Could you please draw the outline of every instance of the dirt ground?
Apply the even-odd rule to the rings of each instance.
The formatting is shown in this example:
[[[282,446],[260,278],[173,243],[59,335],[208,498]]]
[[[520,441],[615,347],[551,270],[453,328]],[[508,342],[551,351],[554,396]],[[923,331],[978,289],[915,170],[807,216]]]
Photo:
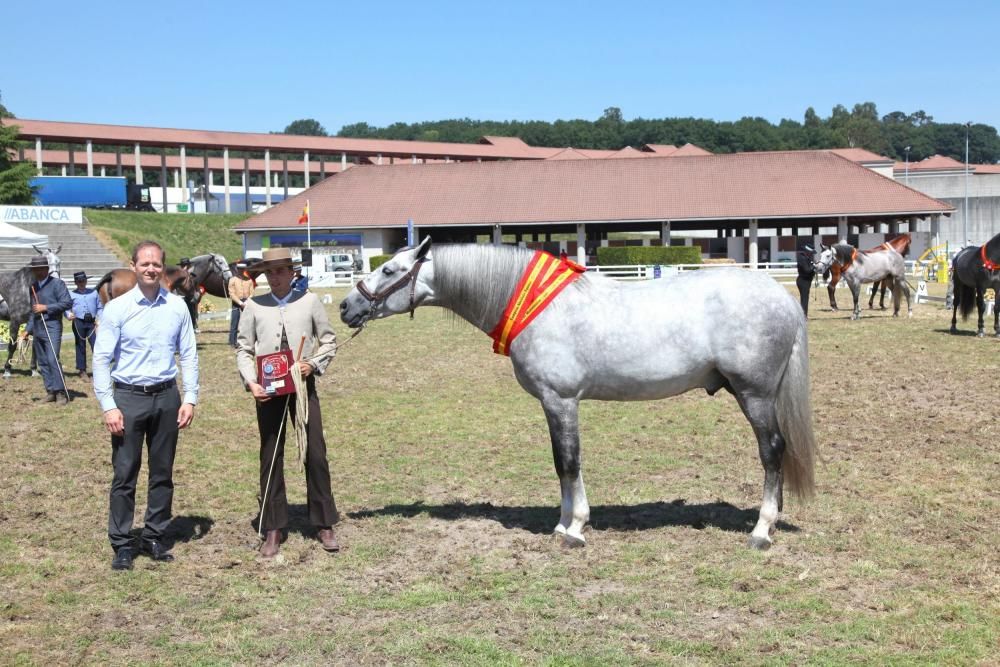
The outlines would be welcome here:
[[[650,403],[585,403],[581,415],[584,467],[593,515],[585,549],[567,549],[550,533],[558,518],[558,493],[542,411],[515,383],[508,360],[492,354],[486,336],[431,309],[380,322],[343,348],[320,387],[344,552],[332,558],[318,548],[306,519],[302,473],[286,466],[293,520],[279,560],[261,563],[251,522],[255,514],[256,430],[248,400],[239,389],[223,323],[205,325],[199,338],[203,391],[194,426],[182,435],[175,470],[174,564],[162,566],[140,558],[133,573],[112,573],[105,533],[110,456],[90,387],[71,378],[77,399],[61,411],[39,402],[40,384],[22,373],[0,384],[5,436],[0,446],[0,633],[5,663],[308,664],[996,664],[1000,622],[999,428],[994,413],[1000,370],[1000,340],[972,336],[973,322],[949,335],[950,314],[937,305],[917,305],[912,320],[866,309],[857,323],[828,308],[824,292],[812,302],[809,326],[814,418],[820,453],[817,498],[807,504],[788,498],[773,548],[762,554],[744,546],[758,512],[762,475],[752,434],[732,398],[695,393]],[[138,493],[137,527],[144,507],[145,485]],[[63,363],[72,369],[72,345],[64,346]]]

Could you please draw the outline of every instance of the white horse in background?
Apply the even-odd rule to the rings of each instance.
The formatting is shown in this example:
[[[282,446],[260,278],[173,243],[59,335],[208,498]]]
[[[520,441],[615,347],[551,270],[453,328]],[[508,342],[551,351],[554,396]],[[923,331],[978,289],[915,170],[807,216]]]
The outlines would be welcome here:
[[[45,247],[44,250],[39,248],[38,246],[32,246],[38,254],[45,256],[49,266],[49,275],[56,278],[60,278],[61,259],[58,255],[64,245],[60,244],[54,251],[51,247]]]
[[[900,306],[900,292],[905,294],[908,310],[908,316],[912,318],[912,308],[910,296],[910,288],[905,276],[905,262],[903,256],[887,243],[885,250],[868,254],[859,251],[851,245],[844,243],[839,243],[832,246],[821,246],[822,250],[814,263],[817,274],[824,274],[834,265],[841,267],[841,276],[852,292],[854,307],[851,319],[856,320],[860,318],[860,300],[861,284],[890,280],[893,298],[893,317],[898,317]]]
[[[762,272],[714,268],[641,283],[624,283],[587,273],[568,286],[509,344],[516,380],[542,404],[549,428],[555,466],[561,485],[561,516],[555,530],[571,547],[585,544],[583,529],[591,515],[582,477],[578,417],[580,399],[628,401],[659,399],[703,387],[711,396],[723,388],[733,395],[754,431],[764,472],[763,498],[758,521],[748,541],[752,547],[768,549],[783,502],[783,484],[802,497],[813,494],[814,439],[810,398],[806,322],[801,308],[788,291]],[[341,319],[354,329],[374,319],[410,311],[423,304],[447,308],[487,333],[494,330],[534,254],[527,249],[487,245],[444,245],[431,250],[430,237],[417,247],[403,250],[353,288],[340,305]]]

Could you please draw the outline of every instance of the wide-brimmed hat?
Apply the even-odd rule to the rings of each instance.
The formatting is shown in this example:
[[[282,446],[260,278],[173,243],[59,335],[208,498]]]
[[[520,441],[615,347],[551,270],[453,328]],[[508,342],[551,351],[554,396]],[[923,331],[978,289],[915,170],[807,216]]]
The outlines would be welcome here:
[[[40,255],[36,255],[30,259],[30,262],[26,266],[29,268],[48,268],[49,264],[47,258]]]
[[[254,275],[258,275],[270,269],[279,268],[283,266],[294,268],[299,263],[292,257],[290,249],[286,248],[276,248],[272,249],[267,249],[263,251],[261,260],[247,267],[247,271]]]
[[[87,280],[88,278],[87,274],[83,271],[78,271],[73,274],[74,281]]]

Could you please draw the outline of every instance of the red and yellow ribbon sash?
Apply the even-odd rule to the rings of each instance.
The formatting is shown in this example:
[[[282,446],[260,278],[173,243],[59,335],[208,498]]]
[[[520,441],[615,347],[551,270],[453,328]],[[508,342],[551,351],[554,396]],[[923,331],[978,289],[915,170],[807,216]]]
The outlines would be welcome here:
[[[494,341],[493,349],[495,353],[509,356],[511,343],[545,308],[566,287],[577,279],[585,272],[585,268],[568,259],[564,256],[558,259],[544,251],[536,251],[521,277],[497,325],[489,334]]]

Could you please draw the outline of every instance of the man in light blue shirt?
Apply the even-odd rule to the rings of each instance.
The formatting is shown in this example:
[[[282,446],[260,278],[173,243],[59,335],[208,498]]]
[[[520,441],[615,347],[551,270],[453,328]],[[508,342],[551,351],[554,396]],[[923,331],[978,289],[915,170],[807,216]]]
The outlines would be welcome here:
[[[98,295],[96,289],[87,287],[88,276],[82,270],[73,274],[75,289],[69,292],[73,307],[65,313],[66,318],[70,320],[75,342],[76,360],[76,365],[80,378],[84,380],[89,379],[86,369],[86,349],[89,341],[92,351],[95,341],[96,322],[103,308]]]
[[[179,430],[191,424],[198,395],[198,357],[191,319],[183,299],[166,291],[160,284],[165,259],[162,247],[153,241],[142,241],[134,249],[131,265],[137,276],[137,287],[105,304],[93,354],[93,373],[95,394],[104,412],[104,421],[111,436],[114,476],[110,492],[109,539],[115,551],[112,570],[131,569],[136,552],[130,533],[134,516],[136,486],[144,441],[148,447],[149,482],[146,513],[139,549],[156,561],[167,562],[175,559],[162,539],[171,518],[173,489],[172,470]],[[175,353],[179,355],[184,388],[183,403],[177,389]]]

